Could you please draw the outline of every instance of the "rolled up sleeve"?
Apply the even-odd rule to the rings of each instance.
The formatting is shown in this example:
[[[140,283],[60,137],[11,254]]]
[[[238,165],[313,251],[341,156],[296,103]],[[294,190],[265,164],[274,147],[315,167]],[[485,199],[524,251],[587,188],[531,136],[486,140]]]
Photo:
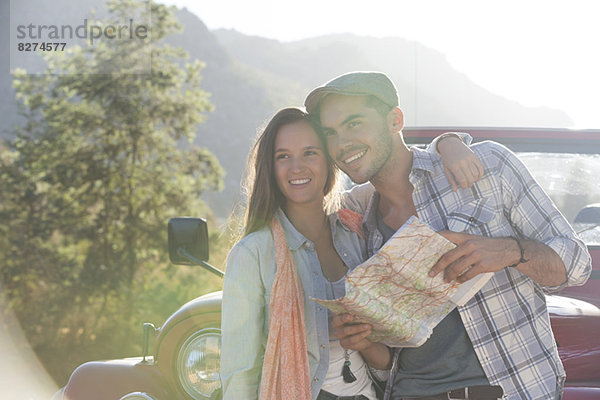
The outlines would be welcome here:
[[[575,237],[555,237],[543,242],[554,250],[564,262],[567,275],[567,281],[563,285],[543,288],[548,292],[554,292],[559,291],[568,286],[580,286],[586,283],[591,274],[591,259],[586,246],[581,240]]]
[[[504,179],[511,184],[505,184],[506,194],[506,204],[510,204],[509,212],[512,225],[526,238],[533,239],[545,244],[557,253],[566,268],[567,281],[560,286],[544,287],[544,291],[551,292],[560,290],[565,287],[583,285],[591,275],[591,257],[584,242],[577,235],[562,213],[558,210],[550,198],[535,180],[521,161],[511,152],[505,150],[502,155],[504,163],[507,167],[503,171]]]

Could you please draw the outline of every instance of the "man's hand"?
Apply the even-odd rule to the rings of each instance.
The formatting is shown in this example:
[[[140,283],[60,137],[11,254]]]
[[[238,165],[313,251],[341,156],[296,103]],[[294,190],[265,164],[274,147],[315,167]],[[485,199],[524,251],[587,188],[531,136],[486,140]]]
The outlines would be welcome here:
[[[341,314],[335,316],[332,321],[333,333],[335,338],[339,339],[340,345],[344,348],[358,351],[362,351],[372,346],[374,343],[366,338],[371,334],[372,329],[371,325],[363,323],[358,323],[354,322],[354,316],[350,314]]]
[[[459,185],[463,189],[470,187],[477,181],[483,177],[484,173],[484,167],[479,159],[470,148],[459,139],[452,136],[438,139],[437,147],[443,164],[445,174],[454,191],[457,191]]]
[[[444,254],[432,268],[429,274],[432,277],[443,271],[445,281],[450,282],[456,279],[460,284],[482,273],[499,271],[508,265],[515,263],[520,259],[520,251],[514,239],[506,238],[492,238],[448,231],[441,231],[440,234],[458,246]]]

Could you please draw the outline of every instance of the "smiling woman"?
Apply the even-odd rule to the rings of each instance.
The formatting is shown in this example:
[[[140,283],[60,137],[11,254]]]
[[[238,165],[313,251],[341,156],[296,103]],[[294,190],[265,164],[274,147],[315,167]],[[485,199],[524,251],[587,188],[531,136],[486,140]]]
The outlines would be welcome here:
[[[244,235],[247,235],[267,225],[277,209],[285,204],[285,196],[276,179],[276,155],[287,160],[290,155],[283,146],[285,137],[292,141],[295,133],[302,133],[310,140],[303,145],[321,149],[324,148],[324,144],[316,134],[306,114],[301,109],[288,108],[280,111],[273,117],[257,140],[250,153],[246,175],[245,188],[248,198],[248,204],[246,211]],[[336,207],[335,200],[329,194],[335,195],[338,191],[338,171],[326,165],[327,171],[326,180],[322,189],[324,194],[325,208],[329,210]],[[279,138],[279,147],[276,143]],[[285,146],[291,145],[286,142]],[[296,141],[296,146],[300,142]],[[282,160],[279,164],[283,165]]]
[[[308,203],[308,206],[322,208],[324,193],[329,175],[329,167],[322,143],[309,121],[301,121],[281,127],[275,141],[275,174],[278,188],[286,199],[286,209]]]
[[[286,108],[276,114],[259,137],[252,151],[249,164],[249,198],[246,219],[246,236],[236,244],[229,254],[223,292],[221,373],[224,399],[257,399],[278,399],[282,398],[323,399],[332,391],[338,396],[353,396],[357,398],[374,400],[376,396],[366,363],[359,352],[343,351],[329,336],[328,312],[311,301],[310,297],[332,298],[343,289],[345,273],[359,264],[365,256],[364,243],[358,234],[343,226],[338,214],[329,214],[325,207],[330,201],[326,197],[335,187],[337,170],[328,163],[323,141],[317,134],[305,112],[296,108]],[[346,370],[352,364],[352,373]]]

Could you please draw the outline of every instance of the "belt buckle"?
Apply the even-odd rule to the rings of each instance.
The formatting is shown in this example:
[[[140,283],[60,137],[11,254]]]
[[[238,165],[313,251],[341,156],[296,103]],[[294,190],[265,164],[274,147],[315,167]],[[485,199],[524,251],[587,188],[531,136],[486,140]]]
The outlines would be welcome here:
[[[447,392],[447,399],[450,400],[468,400],[469,398],[469,393],[468,387],[464,387],[466,388],[458,389],[462,391],[462,397],[452,397],[452,392],[456,391],[457,389]]]

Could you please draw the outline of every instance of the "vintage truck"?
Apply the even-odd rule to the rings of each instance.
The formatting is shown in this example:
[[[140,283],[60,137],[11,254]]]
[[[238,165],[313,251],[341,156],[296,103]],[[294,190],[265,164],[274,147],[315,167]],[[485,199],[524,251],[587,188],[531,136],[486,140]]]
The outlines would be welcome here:
[[[593,261],[593,273],[587,284],[581,287],[568,288],[558,295],[547,295],[547,301],[553,330],[567,375],[564,400],[600,399],[600,186],[597,182],[600,172],[600,131],[575,131],[561,130],[462,128],[452,129],[469,132],[476,140],[490,139],[501,142],[518,153],[588,245]],[[147,322],[143,327],[143,354],[138,357],[116,360],[87,362],[74,371],[65,387],[56,393],[53,400],[108,400],[221,399],[221,387],[219,372],[221,337],[221,292],[214,292],[197,298],[181,306],[158,328]],[[197,264],[222,277],[223,272],[208,264],[208,237],[205,220],[193,218],[172,219],[168,224],[170,259],[175,264]],[[405,140],[412,145],[425,143],[448,128],[404,129]]]

